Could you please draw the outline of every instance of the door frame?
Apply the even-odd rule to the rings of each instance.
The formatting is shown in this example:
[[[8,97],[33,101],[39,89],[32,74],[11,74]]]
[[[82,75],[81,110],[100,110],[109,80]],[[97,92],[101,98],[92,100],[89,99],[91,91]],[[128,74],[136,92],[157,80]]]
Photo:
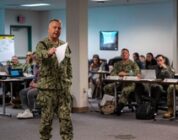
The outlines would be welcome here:
[[[12,36],[12,29],[15,28],[21,29],[22,28],[26,28],[27,30],[27,34],[28,40],[27,38],[28,42],[28,51],[32,51],[32,27],[31,26],[19,25],[10,25],[10,33]]]

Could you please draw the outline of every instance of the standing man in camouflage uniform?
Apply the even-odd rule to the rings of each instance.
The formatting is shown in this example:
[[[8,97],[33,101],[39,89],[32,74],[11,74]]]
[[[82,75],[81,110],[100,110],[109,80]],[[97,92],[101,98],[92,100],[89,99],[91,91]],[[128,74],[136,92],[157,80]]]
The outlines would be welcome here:
[[[112,71],[111,70],[111,75],[114,76],[122,76],[120,77],[127,76],[137,76],[135,75],[139,74],[140,70],[137,64],[131,60],[129,58],[129,50],[125,48],[123,50],[122,48],[121,54],[122,60],[114,64],[114,67]],[[119,89],[121,89],[121,94],[119,98],[118,103],[116,110],[117,115],[121,115],[121,111],[125,105],[128,101],[128,98],[131,92],[133,92],[135,88],[135,83],[119,83]],[[104,88],[104,94],[114,95],[114,88],[115,84],[112,83],[107,85]]]
[[[55,114],[56,114],[59,120],[60,124],[60,134],[62,138],[62,140],[72,140],[73,136],[73,128],[71,118],[71,98],[70,91],[72,74],[71,59],[70,55],[71,51],[70,51],[69,47],[67,47],[64,60],[59,64],[55,53],[57,47],[65,43],[57,38],[61,35],[61,26],[62,24],[60,20],[54,19],[49,22],[48,31],[48,37],[38,43],[36,49],[36,55],[37,59],[39,62],[39,72],[40,72],[38,84],[39,93],[37,97],[37,101],[40,105],[42,109],[41,115],[40,130],[40,136],[41,134],[40,140],[49,140],[52,136],[51,137],[52,123],[54,115]]]

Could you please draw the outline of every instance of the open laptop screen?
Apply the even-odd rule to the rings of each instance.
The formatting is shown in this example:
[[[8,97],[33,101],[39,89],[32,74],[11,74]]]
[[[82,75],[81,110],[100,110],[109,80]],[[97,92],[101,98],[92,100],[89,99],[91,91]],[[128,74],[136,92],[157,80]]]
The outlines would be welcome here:
[[[23,75],[22,69],[11,69],[9,74],[10,74],[11,77],[22,77]]]
[[[142,79],[156,79],[156,71],[154,69],[144,70],[146,69],[142,70],[141,71],[141,75]]]

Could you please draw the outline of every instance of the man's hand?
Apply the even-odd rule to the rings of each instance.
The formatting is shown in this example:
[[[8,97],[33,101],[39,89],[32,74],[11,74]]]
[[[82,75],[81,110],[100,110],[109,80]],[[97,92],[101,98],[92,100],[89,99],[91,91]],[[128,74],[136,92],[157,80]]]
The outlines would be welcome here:
[[[36,88],[37,87],[37,83],[36,83],[32,81],[31,81],[29,86],[32,88]]]
[[[56,49],[54,46],[52,49],[51,47],[48,51],[48,55],[51,56],[55,53]]]
[[[125,76],[127,76],[129,74],[123,71],[121,71],[121,73],[120,71],[118,75],[122,77]]]
[[[167,68],[167,65],[163,63],[163,64],[160,65],[161,68]]]

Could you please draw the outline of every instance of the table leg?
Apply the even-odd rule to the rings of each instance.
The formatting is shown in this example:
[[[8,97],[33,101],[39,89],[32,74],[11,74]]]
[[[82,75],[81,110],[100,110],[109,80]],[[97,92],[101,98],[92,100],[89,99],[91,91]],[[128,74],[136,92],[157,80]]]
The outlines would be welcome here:
[[[115,103],[115,112],[117,109],[117,102],[118,98],[117,91],[117,83],[115,81],[114,86],[114,91]]]
[[[13,99],[13,84],[14,83],[10,82],[10,90],[11,102]]]
[[[5,95],[6,97],[5,92],[5,83],[2,82],[1,84],[2,88],[2,98],[3,96],[2,101],[2,110],[3,110],[1,114],[0,112],[0,115],[7,116],[11,117],[11,114],[6,114],[6,110],[5,99]]]
[[[175,119],[176,117],[176,92],[175,85],[174,83],[173,92],[173,115],[172,119]]]

